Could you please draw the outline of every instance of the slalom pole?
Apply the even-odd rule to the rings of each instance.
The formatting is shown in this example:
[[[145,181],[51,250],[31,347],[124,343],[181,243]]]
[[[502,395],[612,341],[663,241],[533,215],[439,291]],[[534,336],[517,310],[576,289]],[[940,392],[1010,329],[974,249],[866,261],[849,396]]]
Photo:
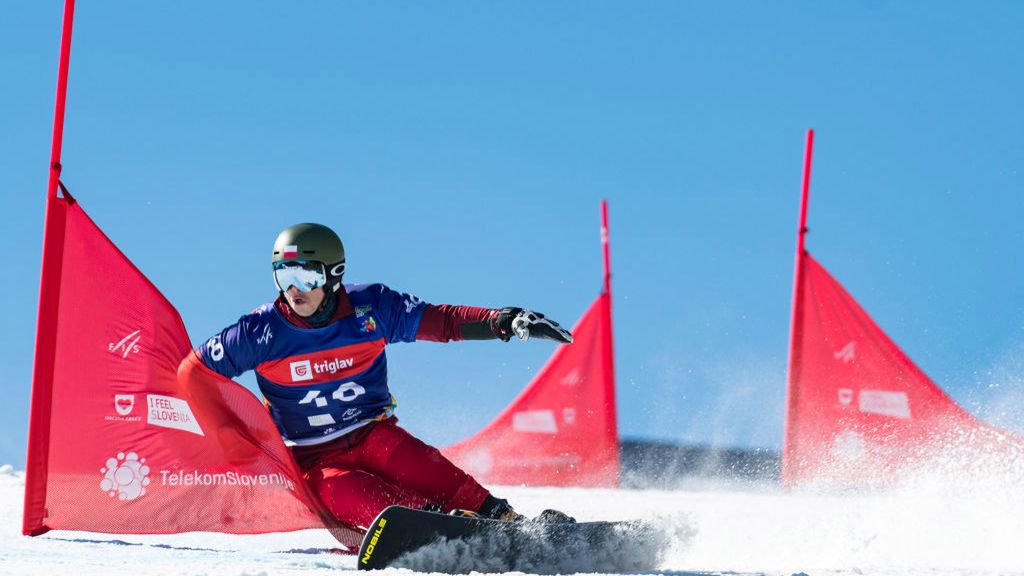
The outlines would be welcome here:
[[[610,262],[610,255],[608,219],[608,211],[607,200],[602,200],[601,205],[601,239],[603,254],[603,291],[610,294],[610,281],[611,277]]]
[[[786,403],[786,416],[784,424],[784,435],[781,477],[783,486],[787,488],[792,486],[796,471],[792,469],[791,459],[786,457],[793,448],[791,423],[794,415],[793,410],[795,400],[793,388],[795,378],[802,360],[797,349],[802,334],[798,333],[798,327],[802,318],[803,307],[799,297],[799,291],[804,272],[805,238],[807,231],[807,217],[814,135],[814,129],[808,129],[806,139],[798,227],[798,237],[795,257],[791,324],[790,329]]]
[[[60,50],[54,122],[45,215],[39,302],[31,400],[26,469],[26,484],[23,523],[23,534],[38,535],[49,530],[44,526],[49,438],[49,424],[52,402],[52,387],[55,365],[56,336],[64,245],[66,210],[72,200],[69,195],[63,200],[56,197],[60,183],[62,142],[75,0],[65,0]]]
[[[610,426],[606,432],[609,444],[615,446],[619,452],[615,460],[617,464],[613,482],[613,487],[618,487],[620,483],[621,471],[621,448],[618,435],[616,391],[614,361],[614,335],[611,300],[610,240],[608,217],[608,200],[601,200],[601,238],[603,257],[603,289],[601,297],[604,301],[608,333],[602,337],[602,346],[603,371],[607,374],[605,396],[611,405]]]
[[[47,197],[52,198],[56,197],[61,170],[61,156],[67,87],[75,0],[65,0],[65,5],[58,71],[58,79],[55,109],[50,169]]]

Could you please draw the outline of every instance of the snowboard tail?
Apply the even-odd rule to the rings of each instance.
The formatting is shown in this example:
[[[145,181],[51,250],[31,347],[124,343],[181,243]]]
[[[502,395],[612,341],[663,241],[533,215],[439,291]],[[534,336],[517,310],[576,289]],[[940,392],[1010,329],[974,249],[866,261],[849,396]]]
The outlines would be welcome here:
[[[384,510],[372,523],[365,536],[357,557],[357,569],[364,570],[399,567],[428,572],[457,573],[518,571],[532,573],[639,571],[656,569],[662,546],[657,545],[658,534],[652,525],[640,521],[567,523],[509,522],[462,517],[393,506]]]

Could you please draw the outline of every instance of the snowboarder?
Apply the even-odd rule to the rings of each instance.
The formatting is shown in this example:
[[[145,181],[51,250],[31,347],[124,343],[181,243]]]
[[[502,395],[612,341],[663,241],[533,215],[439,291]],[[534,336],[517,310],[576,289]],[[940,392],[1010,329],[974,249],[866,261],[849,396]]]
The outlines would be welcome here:
[[[523,519],[505,499],[497,498],[438,451],[400,427],[394,413],[397,404],[388,387],[385,345],[393,342],[438,341],[544,338],[571,344],[572,334],[542,314],[516,307],[497,309],[467,306],[433,305],[380,284],[342,285],[346,262],[343,244],[335,232],[320,224],[304,223],[285,228],[275,240],[272,259],[273,275],[279,294],[274,302],[262,305],[201,345],[180,364],[179,379],[189,378],[193,371],[210,369],[229,379],[253,369],[263,398],[285,442],[291,450],[311,490],[340,522],[366,528],[380,511],[392,504],[445,511],[468,511],[487,518],[511,521]],[[548,520],[571,520],[560,513],[545,511]]]

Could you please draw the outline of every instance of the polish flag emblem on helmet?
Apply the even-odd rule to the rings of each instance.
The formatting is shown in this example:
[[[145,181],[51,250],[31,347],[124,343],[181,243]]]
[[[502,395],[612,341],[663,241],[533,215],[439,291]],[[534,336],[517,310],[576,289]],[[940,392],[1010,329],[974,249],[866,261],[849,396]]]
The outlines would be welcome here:
[[[288,245],[283,248],[282,253],[283,258],[294,258],[298,256],[298,249],[297,245]]]

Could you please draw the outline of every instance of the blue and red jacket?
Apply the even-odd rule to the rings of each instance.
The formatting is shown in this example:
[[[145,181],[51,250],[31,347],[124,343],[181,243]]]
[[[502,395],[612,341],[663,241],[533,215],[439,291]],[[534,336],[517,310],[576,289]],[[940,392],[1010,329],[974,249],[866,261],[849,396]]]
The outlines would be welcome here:
[[[445,341],[461,339],[459,328],[462,324],[485,321],[498,312],[487,308],[427,304],[414,296],[397,292],[382,284],[345,285],[337,292],[338,304],[332,320],[323,327],[312,327],[293,312],[282,297],[249,313],[195,350],[205,367],[231,379],[249,370],[254,370],[261,393],[286,443],[290,445],[313,445],[333,440],[367,423],[391,415],[396,405],[388,387],[385,345],[395,342],[412,342],[418,339]]]

